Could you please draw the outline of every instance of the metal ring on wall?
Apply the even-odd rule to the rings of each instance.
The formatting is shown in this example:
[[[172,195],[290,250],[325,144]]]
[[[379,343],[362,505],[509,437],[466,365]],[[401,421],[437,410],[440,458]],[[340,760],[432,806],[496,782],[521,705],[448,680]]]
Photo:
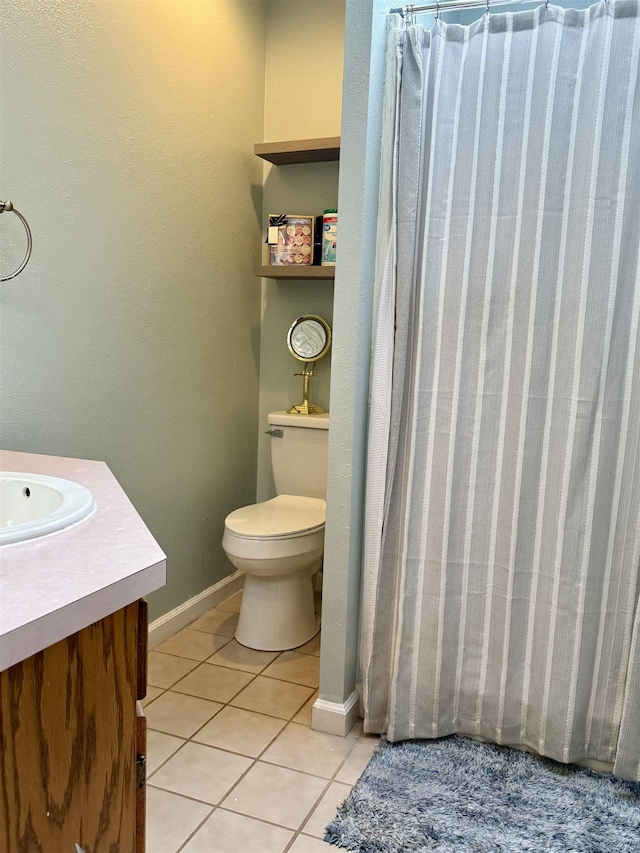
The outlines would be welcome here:
[[[27,236],[27,248],[25,256],[19,267],[11,274],[0,278],[0,282],[4,282],[14,278],[21,273],[26,266],[30,258],[32,249],[32,235],[28,224],[25,218],[13,205],[11,201],[0,201],[0,213],[7,212],[12,212],[17,215],[24,225]]]

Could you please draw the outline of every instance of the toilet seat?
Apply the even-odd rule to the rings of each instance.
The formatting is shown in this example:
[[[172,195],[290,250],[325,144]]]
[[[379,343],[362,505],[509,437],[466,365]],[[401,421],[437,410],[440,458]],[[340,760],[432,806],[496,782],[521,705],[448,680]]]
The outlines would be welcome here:
[[[229,514],[225,520],[225,529],[238,538],[256,540],[291,539],[309,535],[324,528],[326,513],[326,503],[323,499],[289,495],[280,495],[270,500],[240,508]]]

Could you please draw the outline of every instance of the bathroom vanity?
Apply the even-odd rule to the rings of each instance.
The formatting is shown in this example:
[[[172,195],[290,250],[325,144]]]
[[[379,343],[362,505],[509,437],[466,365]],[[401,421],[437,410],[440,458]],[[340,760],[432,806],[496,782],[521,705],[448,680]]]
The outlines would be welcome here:
[[[0,851],[45,851],[141,853],[144,849],[144,777],[146,726],[140,702],[146,692],[147,610],[143,596],[165,583],[166,558],[105,463],[0,451],[0,470],[57,476],[84,485],[95,497],[96,507],[91,517],[63,531],[0,548]]]

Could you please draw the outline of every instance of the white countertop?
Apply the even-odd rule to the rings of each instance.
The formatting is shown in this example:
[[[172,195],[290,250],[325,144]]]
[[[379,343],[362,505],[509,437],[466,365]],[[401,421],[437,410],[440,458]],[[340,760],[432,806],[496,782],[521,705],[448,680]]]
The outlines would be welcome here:
[[[166,583],[166,557],[105,463],[101,462],[5,451],[0,451],[0,470],[62,477],[81,484],[93,493],[97,506],[93,516],[65,530],[28,541],[0,547],[0,667],[1,671],[116,611]]]

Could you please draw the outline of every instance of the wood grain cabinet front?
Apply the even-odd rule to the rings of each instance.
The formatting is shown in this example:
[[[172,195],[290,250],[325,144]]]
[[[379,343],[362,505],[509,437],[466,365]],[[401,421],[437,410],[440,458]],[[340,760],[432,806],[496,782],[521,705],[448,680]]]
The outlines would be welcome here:
[[[0,673],[0,850],[15,853],[76,853],[77,847],[85,853],[144,853],[144,758],[146,723],[139,702],[143,675],[139,677],[139,661],[146,656],[146,602],[135,602]]]

